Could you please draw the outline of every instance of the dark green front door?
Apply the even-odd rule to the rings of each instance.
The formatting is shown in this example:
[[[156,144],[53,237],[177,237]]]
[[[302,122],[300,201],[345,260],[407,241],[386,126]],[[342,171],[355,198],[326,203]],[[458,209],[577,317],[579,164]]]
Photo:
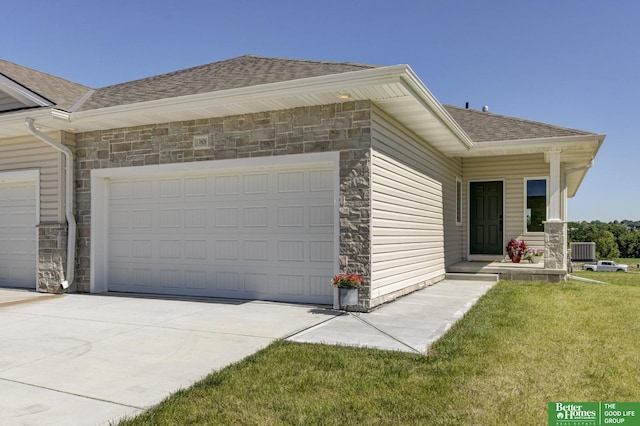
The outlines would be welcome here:
[[[470,254],[503,255],[503,181],[492,181],[490,182],[474,182],[470,183]]]

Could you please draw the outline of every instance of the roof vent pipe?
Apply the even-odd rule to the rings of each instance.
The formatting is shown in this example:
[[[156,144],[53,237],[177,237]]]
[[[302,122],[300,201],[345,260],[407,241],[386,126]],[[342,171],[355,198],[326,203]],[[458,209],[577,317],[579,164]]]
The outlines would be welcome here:
[[[63,289],[67,289],[73,282],[75,269],[75,251],[76,229],[76,223],[73,212],[73,154],[69,148],[43,133],[35,128],[33,118],[27,117],[25,120],[25,124],[29,132],[37,138],[62,153],[65,157],[65,206],[66,218],[68,225],[66,280],[60,282]]]
[[[487,112],[489,111],[489,107],[486,105],[482,107],[482,112]]]
[[[469,109],[469,102],[466,102],[465,105],[465,109]]]

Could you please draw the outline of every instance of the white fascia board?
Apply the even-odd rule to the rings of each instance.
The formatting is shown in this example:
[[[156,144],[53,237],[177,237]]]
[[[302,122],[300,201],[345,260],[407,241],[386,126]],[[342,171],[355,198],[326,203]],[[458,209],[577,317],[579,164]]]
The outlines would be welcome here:
[[[542,138],[523,139],[499,141],[478,142],[470,151],[463,151],[455,153],[451,156],[465,156],[469,157],[495,155],[499,153],[506,155],[510,155],[537,152],[545,152],[557,150],[564,151],[571,151],[593,149],[593,156],[596,155],[606,135],[582,135]]]
[[[176,97],[78,112],[69,113],[68,119],[81,125],[82,120],[89,120],[97,118],[116,117],[123,114],[130,116],[137,113],[158,114],[202,107],[223,106],[255,101],[292,97],[309,94],[328,92],[349,93],[350,90],[366,87],[398,84],[431,115],[436,116],[461,144],[463,149],[468,149],[473,146],[473,142],[420,80],[408,65],[396,65],[335,74],[225,90],[214,92]]]
[[[475,145],[470,138],[436,98],[408,65],[405,65],[405,70],[403,81],[410,87],[417,98],[454,134],[466,150],[472,149]]]
[[[53,105],[51,102],[8,78],[0,74],[0,89],[22,103],[29,107],[42,106],[49,106]]]
[[[343,91],[348,93],[348,89],[381,84],[391,84],[400,82],[399,73],[406,66],[392,66],[323,76],[230,89],[213,92],[175,97],[77,112],[71,113],[71,121],[124,113],[134,113],[139,111],[159,113],[184,108],[197,108],[199,104],[212,106],[219,105],[227,105],[277,97],[285,97],[317,92],[332,91]]]

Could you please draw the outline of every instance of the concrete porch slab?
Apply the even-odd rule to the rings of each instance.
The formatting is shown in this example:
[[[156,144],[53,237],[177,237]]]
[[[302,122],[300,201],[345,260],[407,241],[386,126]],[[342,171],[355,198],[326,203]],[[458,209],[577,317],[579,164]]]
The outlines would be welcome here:
[[[527,263],[496,262],[470,261],[463,261],[447,267],[447,273],[464,274],[489,274],[498,275],[500,279],[531,281],[537,281],[558,282],[565,281],[568,273],[566,270],[550,269],[545,269],[543,263],[537,263],[533,264]]]

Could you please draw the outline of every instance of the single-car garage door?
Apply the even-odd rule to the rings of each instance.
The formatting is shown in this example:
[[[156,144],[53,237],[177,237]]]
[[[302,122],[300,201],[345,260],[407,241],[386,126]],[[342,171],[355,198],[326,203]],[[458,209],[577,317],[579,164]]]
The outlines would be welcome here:
[[[335,243],[334,170],[329,166],[304,167],[198,173],[194,174],[169,174],[147,177],[110,179],[108,194],[107,278],[109,291],[136,292],[332,304],[332,289],[329,284],[334,271]]]
[[[37,260],[36,255],[36,222],[36,185],[34,180],[26,181],[0,181],[0,286],[7,287],[15,287],[36,289]]]

